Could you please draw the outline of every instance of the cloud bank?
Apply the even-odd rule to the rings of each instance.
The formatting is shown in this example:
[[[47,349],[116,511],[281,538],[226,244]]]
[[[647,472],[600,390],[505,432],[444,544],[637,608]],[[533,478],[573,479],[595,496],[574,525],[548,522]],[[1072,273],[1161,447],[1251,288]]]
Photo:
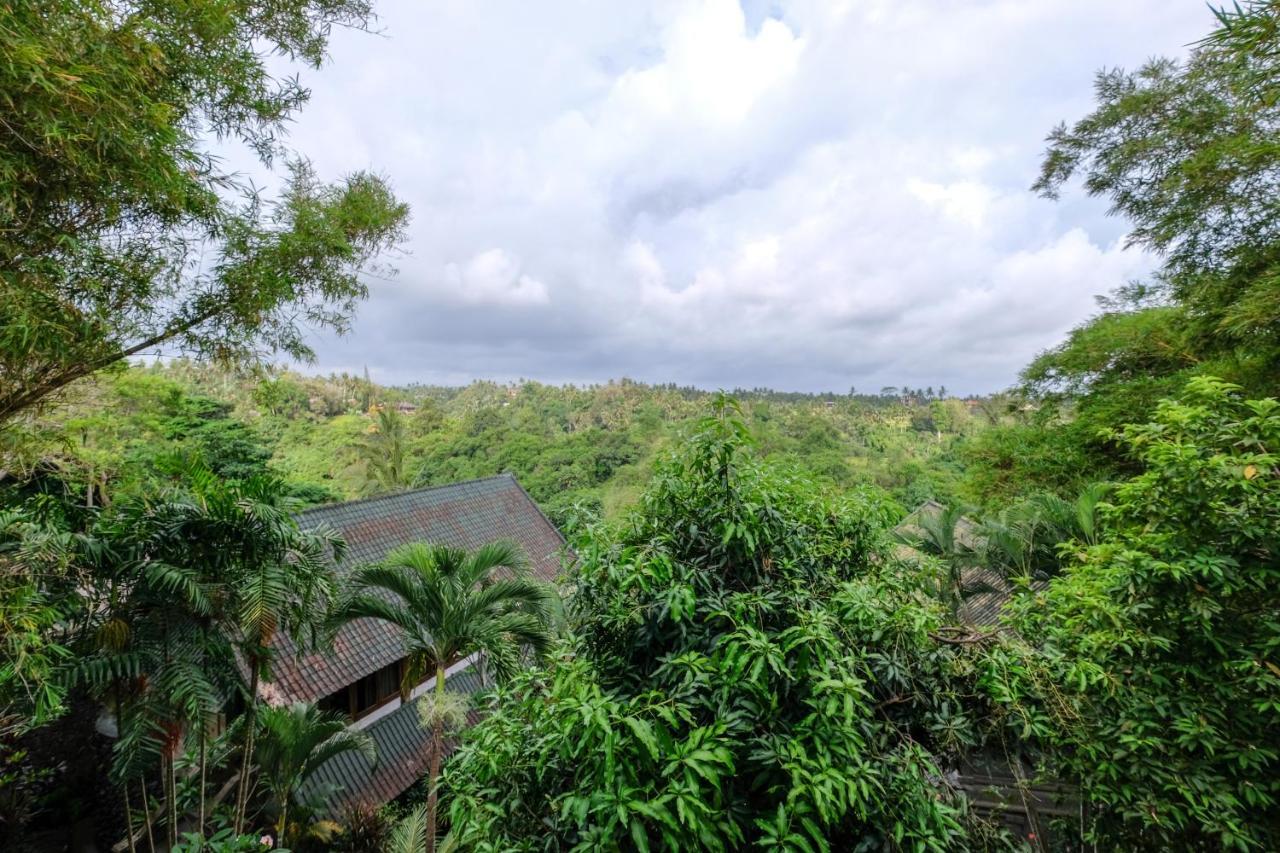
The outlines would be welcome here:
[[[973,0],[965,2],[663,0],[623,3],[392,0],[378,4],[380,34],[336,33],[329,67],[303,77],[314,95],[290,139],[326,176],[371,167],[388,176],[414,210],[410,236],[393,281],[371,280],[372,293],[348,338],[316,337],[320,370],[369,371],[382,382],[463,382],[476,378],[587,382],[621,376],[720,387],[767,385],[807,391],[906,384],[988,392],[1011,383],[1020,367],[1093,311],[1093,297],[1148,272],[1152,259],[1123,248],[1124,223],[1106,218],[1103,204],[1078,196],[1056,205],[1030,194],[1046,132],[1090,108],[1092,75],[1101,66],[1133,66],[1154,55],[1179,55],[1212,24],[1199,0]]]

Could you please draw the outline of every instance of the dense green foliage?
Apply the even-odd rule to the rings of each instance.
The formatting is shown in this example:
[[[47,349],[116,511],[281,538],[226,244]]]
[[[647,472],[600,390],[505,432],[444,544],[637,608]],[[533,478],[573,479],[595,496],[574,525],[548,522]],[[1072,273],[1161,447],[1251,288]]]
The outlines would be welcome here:
[[[662,465],[636,511],[615,530],[597,529],[581,543],[573,602],[574,636],[548,674],[530,674],[499,694],[491,716],[471,731],[447,773],[454,839],[467,849],[737,849],[757,844],[776,849],[872,849],[883,844],[944,851],[962,844],[967,832],[963,803],[941,782],[942,762],[975,739],[975,725],[953,683],[964,685],[965,653],[930,636],[941,623],[941,609],[922,592],[915,574],[887,556],[882,528],[892,512],[871,492],[836,495],[811,478],[757,463],[744,451],[746,428],[724,401],[685,453]]]
[[[1242,400],[1236,387],[1204,377],[1191,382],[1182,399],[1162,402],[1152,423],[1127,427],[1116,439],[1133,452],[1139,472],[1110,491],[1088,489],[1075,501],[1036,498],[957,533],[958,513],[946,511],[918,540],[945,561],[965,552],[1016,577],[1055,576],[1045,591],[1015,595],[1010,632],[952,646],[931,570],[891,558],[883,548],[884,507],[869,495],[831,496],[815,481],[740,458],[746,428],[731,419],[713,419],[687,452],[662,467],[636,511],[615,527],[594,529],[580,544],[571,638],[548,673],[532,673],[494,697],[491,716],[471,731],[447,774],[455,839],[478,849],[589,849],[619,845],[729,849],[749,844],[789,849],[980,847],[996,842],[938,783],[944,770],[975,754],[1020,755],[1048,777],[1080,783],[1088,808],[1079,822],[1087,837],[1112,849],[1272,849],[1276,844],[1280,715],[1280,599],[1276,598],[1280,516],[1276,495],[1280,403]]]
[[[304,357],[303,325],[344,328],[365,287],[357,274],[398,239],[406,214],[381,179],[363,173],[326,186],[275,137],[307,92],[271,74],[287,60],[319,64],[331,26],[365,26],[365,0],[0,3],[0,215],[15,227],[0,228],[0,844],[20,850],[31,825],[62,833],[74,808],[116,849],[260,851],[281,840],[307,850],[435,850],[438,796],[444,796],[448,850],[977,850],[1031,844],[1038,849],[1276,850],[1280,845],[1280,348],[1280,146],[1280,2],[1257,0],[1218,13],[1219,28],[1178,61],[1099,74],[1093,112],[1053,132],[1037,190],[1053,198],[1076,178],[1132,223],[1131,241],[1162,259],[1156,275],[1100,300],[1101,312],[1027,367],[1019,390],[963,401],[926,388],[816,396],[755,389],[729,396],[623,381],[584,388],[478,382],[464,388],[382,388],[364,377],[231,370],[272,349]],[[271,679],[279,634],[314,653],[334,627],[367,617],[397,626],[409,661],[402,693],[436,675],[419,713],[432,734],[428,773],[394,814],[355,804],[338,824],[321,819],[308,780],[328,757],[371,750],[371,740],[309,704],[281,705]],[[499,542],[470,553],[422,542],[338,579],[345,543],[330,530],[299,530],[293,511],[313,503],[498,474],[510,470],[576,545],[563,600],[523,574],[523,555]],[[1032,780],[1064,786],[1072,814],[1042,837],[1013,838],[981,817],[960,776],[982,766],[1011,774],[1017,811]],[[265,202],[224,174],[201,140],[208,130],[291,164],[281,197]],[[498,685],[470,709],[485,714],[440,775],[446,736],[468,708],[445,689],[444,671],[474,655]],[[223,363],[129,364],[128,357],[164,342]],[[983,618],[965,609],[973,596],[987,596]]]
[[[351,376],[316,378],[287,373],[242,376],[179,361],[167,367],[134,368],[78,388],[59,410],[36,420],[0,454],[22,494],[45,490],[67,504],[94,505],[175,482],[186,460],[197,459],[219,475],[235,479],[268,474],[281,478],[290,494],[312,503],[511,472],[559,524],[580,516],[614,515],[639,495],[654,462],[700,414],[709,395],[697,390],[623,382],[584,388],[547,386],[529,382],[508,387],[482,381],[464,388],[384,388]],[[965,437],[1015,418],[1007,412],[979,413],[979,401],[828,395],[788,395],[759,390],[744,399],[745,411],[762,451],[845,487],[873,481],[910,507],[929,497],[949,498],[961,485],[962,467],[954,458]]]
[[[1076,549],[1071,563],[1044,595],[1024,600],[1014,620],[1028,647],[1028,663],[1005,689],[1037,697],[1030,710],[1017,716],[1047,745],[1056,769],[1082,779],[1094,804],[1095,829],[1106,838],[1147,849],[1199,848],[1274,849],[1280,842],[1280,526],[1280,405],[1276,400],[1243,401],[1235,387],[1208,378],[1193,380],[1182,400],[1161,402],[1152,423],[1127,427],[1119,438],[1142,461],[1143,473],[1116,488],[1106,514],[1108,533],[1096,544]]]
[[[1192,375],[1218,376],[1238,383],[1259,397],[1280,394],[1280,248],[1279,215],[1280,151],[1276,136],[1280,86],[1275,47],[1280,9],[1272,0],[1253,0],[1218,13],[1220,28],[1195,46],[1186,62],[1156,58],[1136,71],[1113,69],[1097,74],[1095,109],[1083,119],[1054,129],[1035,190],[1055,199],[1074,178],[1081,178],[1088,194],[1105,197],[1130,225],[1129,243],[1153,251],[1162,261],[1152,280],[1130,284],[1100,301],[1101,313],[1071,332],[1066,341],[1038,356],[1023,372],[1025,390],[1049,404],[1041,437],[998,432],[987,437],[987,451],[1012,458],[1027,450],[1038,459],[1018,465],[1028,485],[1069,490],[1069,471],[1055,461],[1064,455],[1084,462],[1098,477],[1134,471],[1124,447],[1108,438],[1122,425],[1151,416],[1158,400],[1176,393]]]

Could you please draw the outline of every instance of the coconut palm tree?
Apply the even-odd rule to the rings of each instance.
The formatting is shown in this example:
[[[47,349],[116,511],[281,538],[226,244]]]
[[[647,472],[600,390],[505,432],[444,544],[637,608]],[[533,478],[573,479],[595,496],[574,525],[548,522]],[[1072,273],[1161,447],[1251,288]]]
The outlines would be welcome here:
[[[311,703],[298,703],[282,707],[264,707],[259,716],[261,732],[256,753],[256,763],[278,809],[277,839],[283,846],[289,839],[289,810],[300,790],[320,766],[333,757],[350,752],[362,754],[371,762],[376,759],[376,750],[373,740],[365,733],[348,729],[346,719],[336,714],[323,712]]]
[[[446,721],[446,669],[472,655],[482,654],[488,672],[501,681],[517,669],[526,650],[540,657],[550,645],[553,587],[528,576],[526,560],[516,545],[495,541],[470,554],[461,549],[418,543],[406,545],[392,552],[383,562],[362,568],[353,574],[351,591],[334,616],[334,626],[361,618],[379,619],[399,627],[408,661],[402,693],[431,673],[435,678],[431,718],[432,739],[426,819],[426,851],[434,853],[439,771]]]

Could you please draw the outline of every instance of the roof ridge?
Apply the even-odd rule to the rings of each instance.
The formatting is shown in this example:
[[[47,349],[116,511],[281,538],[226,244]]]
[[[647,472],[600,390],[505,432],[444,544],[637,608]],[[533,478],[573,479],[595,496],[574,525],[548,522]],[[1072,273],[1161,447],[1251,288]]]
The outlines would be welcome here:
[[[563,533],[550,519],[537,501],[533,498],[514,474],[507,472],[523,495],[532,505],[542,520],[561,542],[563,546],[569,544]]]
[[[316,511],[332,509],[341,506],[348,506],[356,504],[366,504],[384,500],[435,491],[457,488],[463,486],[501,479],[510,479],[524,491],[518,480],[512,472],[503,472],[494,475],[455,482],[402,490],[367,497],[336,501],[306,508],[295,513],[295,518],[300,518]]]

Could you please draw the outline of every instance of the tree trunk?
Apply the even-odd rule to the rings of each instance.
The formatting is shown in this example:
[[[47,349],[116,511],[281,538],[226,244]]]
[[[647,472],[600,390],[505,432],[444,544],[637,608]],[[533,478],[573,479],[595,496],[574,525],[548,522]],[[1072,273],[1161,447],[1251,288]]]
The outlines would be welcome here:
[[[170,754],[167,760],[167,773],[169,788],[168,806],[167,815],[169,845],[171,849],[177,844],[178,836],[178,819],[176,773],[176,754]]]
[[[128,789],[127,778],[122,786],[124,801],[127,839],[129,853],[136,853],[134,837],[134,829],[132,823],[132,811]],[[123,718],[120,681],[117,677],[113,682],[113,694],[115,709],[116,737],[118,743],[124,736],[123,725]],[[144,796],[143,808],[145,817],[146,805]]]
[[[257,691],[259,682],[259,663],[255,656],[250,660],[251,672],[249,698],[246,714],[246,729],[244,746],[233,828],[237,835],[242,833],[246,813],[256,728]]]
[[[289,798],[290,794],[286,793],[281,802],[281,813],[277,833],[276,844],[281,847],[285,847],[288,827],[288,819],[287,821]]]
[[[132,811],[131,807],[127,779],[123,787],[126,828],[126,833],[129,853],[136,853],[134,837],[134,829],[132,823]]]
[[[142,795],[142,802],[143,814],[146,825],[146,831],[150,853],[155,853],[155,844],[153,832],[153,824],[149,805],[147,799],[145,778],[140,778],[140,784]]]
[[[203,837],[205,827],[206,797],[207,751],[207,727],[202,720],[200,731],[199,805],[197,831]]]
[[[162,845],[171,846],[168,841],[168,804],[169,800],[168,775],[165,765],[166,760],[162,752],[159,758],[160,762],[159,769],[161,776],[161,788],[157,819],[161,823],[157,830],[162,834]]]
[[[436,812],[438,796],[438,783],[443,745],[444,723],[441,705],[445,686],[445,670],[443,666],[437,666],[435,690],[436,703],[432,735],[432,752],[429,769],[429,787],[427,801],[426,834],[426,853],[434,853],[436,842]]]
[[[162,798],[161,809],[164,831],[164,843],[170,848],[174,845],[176,833],[171,825],[170,814],[170,805],[173,800],[170,784],[170,776],[168,768],[168,757],[163,751],[160,758],[160,767],[162,787],[161,794]]]

